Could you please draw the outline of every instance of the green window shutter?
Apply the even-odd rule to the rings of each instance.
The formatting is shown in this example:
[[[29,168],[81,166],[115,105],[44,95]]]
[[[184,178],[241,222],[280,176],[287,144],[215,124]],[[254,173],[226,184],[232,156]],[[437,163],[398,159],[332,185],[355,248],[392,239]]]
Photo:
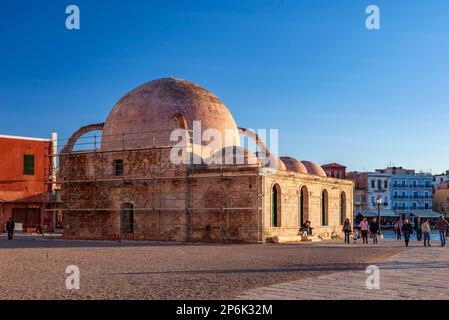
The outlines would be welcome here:
[[[272,192],[272,226],[274,227],[278,227],[278,211],[277,194],[277,190],[276,186],[274,186]]]
[[[35,159],[34,155],[24,155],[24,175],[34,175],[35,169],[34,170],[35,163]]]

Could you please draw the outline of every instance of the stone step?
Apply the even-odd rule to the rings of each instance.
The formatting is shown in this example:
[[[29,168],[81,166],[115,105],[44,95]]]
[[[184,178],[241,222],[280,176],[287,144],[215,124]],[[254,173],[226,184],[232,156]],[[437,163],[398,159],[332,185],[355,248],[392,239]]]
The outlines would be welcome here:
[[[320,242],[323,240],[317,236],[305,236],[307,237],[302,237],[302,241],[305,242]]]
[[[290,236],[276,236],[268,238],[266,239],[268,240],[272,240],[270,241],[278,244],[287,243],[313,242],[318,242],[322,241],[321,239],[316,236],[297,235],[294,235]]]

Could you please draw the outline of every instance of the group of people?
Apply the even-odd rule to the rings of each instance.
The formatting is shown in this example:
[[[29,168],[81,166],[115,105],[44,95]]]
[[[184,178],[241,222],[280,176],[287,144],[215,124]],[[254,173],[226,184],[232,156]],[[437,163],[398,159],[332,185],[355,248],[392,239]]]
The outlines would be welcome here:
[[[430,236],[432,228],[430,224],[430,219],[421,219],[417,217],[413,226],[407,218],[405,218],[402,223],[401,220],[397,220],[394,227],[398,240],[401,240],[403,235],[406,247],[409,246],[411,235],[416,231],[416,238],[418,242],[423,241],[425,247],[430,246]],[[365,216],[358,226],[359,227],[363,244],[368,244],[368,234],[370,234],[374,244],[378,244],[378,238],[381,234],[377,220],[377,217],[372,219],[370,224]],[[449,228],[449,223],[442,215],[432,229],[434,229],[439,231],[441,247],[446,247],[446,237],[448,236]],[[349,244],[351,233],[353,234],[354,243],[356,243],[359,237],[358,229],[352,227],[349,219],[346,219],[343,226],[343,231],[345,235],[345,239],[344,242]]]
[[[368,232],[373,240],[373,244],[378,244],[378,238],[380,234],[379,225],[377,222],[377,218],[373,218],[370,224],[365,216],[361,222],[358,227],[360,228],[361,237],[363,241],[363,244],[368,244]],[[350,244],[351,232],[353,235],[353,239],[355,244],[359,238],[359,233],[357,229],[352,227],[349,219],[347,218],[343,225],[343,230],[345,237],[344,242]]]
[[[425,219],[421,220],[418,216],[415,221],[414,229],[409,222],[406,218],[403,223],[399,219],[394,226],[396,235],[398,240],[401,240],[401,236],[404,235],[407,247],[409,241],[410,235],[413,234],[413,230],[417,231],[416,232],[416,237],[418,242],[424,241],[424,246],[431,246],[430,241],[430,236],[432,228],[430,224],[430,219]],[[447,220],[442,216],[441,216],[437,222],[433,227],[434,230],[438,230],[440,239],[441,248],[446,246],[446,237],[448,236],[449,224]]]

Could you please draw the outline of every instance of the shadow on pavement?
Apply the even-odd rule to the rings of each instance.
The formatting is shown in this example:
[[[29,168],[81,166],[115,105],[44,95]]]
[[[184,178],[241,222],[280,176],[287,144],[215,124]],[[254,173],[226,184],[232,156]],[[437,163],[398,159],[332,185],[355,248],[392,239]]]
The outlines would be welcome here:
[[[258,269],[246,269],[202,270],[174,271],[152,272],[137,272],[121,273],[97,274],[101,276],[125,276],[148,275],[204,275],[223,274],[268,273],[302,272],[334,272],[350,270],[365,270],[369,264],[360,263],[362,264],[333,264],[305,265],[301,265],[293,267]]]

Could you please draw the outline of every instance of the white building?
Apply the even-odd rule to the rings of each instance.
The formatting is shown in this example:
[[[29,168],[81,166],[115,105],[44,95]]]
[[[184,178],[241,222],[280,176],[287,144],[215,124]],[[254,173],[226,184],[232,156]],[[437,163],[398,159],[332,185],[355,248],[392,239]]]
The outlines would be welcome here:
[[[441,184],[443,182],[449,181],[449,170],[447,170],[444,174],[434,175],[433,178],[433,186],[434,190],[435,190],[437,186]]]
[[[391,210],[390,188],[391,180],[392,175],[388,173],[383,173],[373,172],[368,174],[368,186],[367,184],[368,195],[367,199],[368,203],[368,210],[377,210],[377,200],[379,197],[382,199],[381,208],[383,210]]]

